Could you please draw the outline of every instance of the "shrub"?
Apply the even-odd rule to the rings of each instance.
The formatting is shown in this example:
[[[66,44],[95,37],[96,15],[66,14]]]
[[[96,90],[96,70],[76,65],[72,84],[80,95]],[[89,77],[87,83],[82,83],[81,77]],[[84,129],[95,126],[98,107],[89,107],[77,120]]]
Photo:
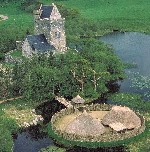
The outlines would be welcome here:
[[[3,61],[5,58],[5,54],[2,52],[0,52],[0,61]]]
[[[17,132],[18,128],[19,128],[15,121],[16,120],[6,118],[2,116],[0,118],[0,152],[12,152],[13,147],[13,143],[12,134],[13,132]]]
[[[138,94],[124,93],[115,93],[117,94],[113,94],[110,98],[111,101],[112,99],[113,104],[124,105],[132,108],[133,109],[137,110],[138,108],[138,110],[146,112],[150,112],[150,102],[146,101],[143,101],[141,97],[142,96]]]
[[[0,127],[0,152],[12,152],[13,144],[12,135],[11,137],[11,133],[8,129],[7,131],[7,128],[4,127]]]
[[[20,8],[22,9],[20,10],[23,10],[27,12],[32,13],[33,11],[33,10],[37,9],[40,4],[41,3],[37,0],[22,0]]]
[[[66,150],[65,149],[54,146],[50,146],[46,148],[42,148],[40,151],[41,152],[66,152]]]

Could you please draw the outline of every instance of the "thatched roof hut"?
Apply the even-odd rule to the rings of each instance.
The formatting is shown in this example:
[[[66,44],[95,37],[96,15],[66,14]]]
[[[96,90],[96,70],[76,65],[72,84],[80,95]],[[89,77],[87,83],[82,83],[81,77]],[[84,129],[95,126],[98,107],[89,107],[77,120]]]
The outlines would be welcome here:
[[[126,107],[117,106],[113,106],[110,112],[107,113],[104,117],[102,121],[103,124],[106,125],[110,126],[112,128],[117,131],[120,131],[126,129],[130,129],[139,128],[141,125],[141,120],[130,108]]]
[[[72,102],[76,104],[82,104],[86,101],[78,95],[72,99]]]
[[[105,131],[105,127],[102,125],[100,120],[94,118],[88,114],[89,113],[84,112],[75,119],[65,128],[65,132],[78,135],[85,136],[98,136],[104,133]]]

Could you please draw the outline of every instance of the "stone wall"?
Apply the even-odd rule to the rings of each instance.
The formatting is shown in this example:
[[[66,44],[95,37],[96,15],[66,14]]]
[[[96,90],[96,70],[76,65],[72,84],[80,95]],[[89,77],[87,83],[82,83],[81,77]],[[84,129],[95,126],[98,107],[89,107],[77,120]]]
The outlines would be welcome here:
[[[16,41],[16,49],[18,50],[22,50],[22,46],[23,42],[21,41]]]
[[[61,51],[65,51],[66,49],[66,40],[65,33],[64,24],[65,20],[64,19],[61,19],[51,22],[51,29],[50,33],[51,39],[51,44],[55,46],[54,47],[57,49],[55,50]]]
[[[37,34],[44,34],[49,44],[53,45],[56,49],[58,51],[63,52],[61,51],[66,51],[66,44],[65,29],[64,25],[65,23],[65,19],[63,18],[61,18],[61,16],[57,8],[54,4],[54,7],[52,11],[51,16],[48,18],[40,19],[40,11],[35,11],[34,14],[34,33]]]
[[[142,117],[139,113],[135,113],[140,117],[142,124],[140,128],[136,128],[128,132],[122,132],[120,133],[116,132],[110,133],[112,134],[105,133],[100,136],[90,136],[86,137],[73,134],[70,134],[58,129],[55,125],[55,122],[59,119],[66,115],[67,115],[71,114],[75,112],[75,108],[66,108],[68,109],[64,109],[57,113],[52,116],[51,123],[52,130],[53,130],[55,134],[62,137],[67,140],[75,141],[90,142],[106,142],[121,141],[125,139],[129,139],[130,138],[138,135],[145,131],[145,121],[144,117]],[[103,111],[110,110],[113,105],[101,104],[93,104],[91,105],[85,105],[84,108],[88,109],[90,111],[99,111],[99,110]]]
[[[28,40],[27,39],[23,42],[22,49],[22,55],[29,58],[30,57],[32,56],[33,51],[29,44]]]
[[[22,61],[23,60],[19,57],[15,57],[11,56],[11,53],[14,53],[12,52],[17,50],[12,50],[8,52],[5,56],[5,62],[8,63],[21,63]]]

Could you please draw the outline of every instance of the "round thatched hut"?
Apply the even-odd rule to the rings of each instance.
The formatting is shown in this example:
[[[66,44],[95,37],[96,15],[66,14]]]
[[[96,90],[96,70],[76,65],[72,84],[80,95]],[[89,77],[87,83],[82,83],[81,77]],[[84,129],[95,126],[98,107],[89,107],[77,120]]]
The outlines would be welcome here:
[[[106,146],[110,145],[111,147],[115,143],[116,145],[121,144],[127,143],[131,141],[131,138],[137,138],[134,136],[136,136],[144,132],[145,128],[145,123],[144,118],[127,107],[116,106],[104,104],[93,104],[89,105],[84,105],[84,112],[78,111],[75,112],[74,107],[66,108],[55,114],[53,116],[51,120],[51,125],[49,125],[49,134],[59,142],[61,138],[61,143],[66,144],[66,143],[73,145],[85,147],[90,147],[94,145],[94,147]],[[85,109],[89,109],[87,113]]]
[[[77,134],[75,135],[90,136],[99,136],[105,132],[105,127],[102,125],[100,120],[96,119],[91,116],[86,112],[84,111],[82,114],[77,117],[72,122],[67,125],[69,126],[66,126],[65,131],[66,133]]]
[[[108,125],[110,127],[114,130],[116,131],[120,131],[130,129],[139,128],[141,125],[141,120],[130,108],[126,107],[117,106],[113,106],[111,110],[105,115],[102,121],[102,122],[104,125]]]

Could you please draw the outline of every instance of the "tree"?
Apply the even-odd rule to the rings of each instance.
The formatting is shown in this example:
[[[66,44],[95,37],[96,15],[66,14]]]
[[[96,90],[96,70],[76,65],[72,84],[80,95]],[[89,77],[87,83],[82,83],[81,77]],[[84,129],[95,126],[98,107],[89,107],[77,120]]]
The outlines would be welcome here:
[[[31,60],[27,60],[20,65],[15,66],[13,74],[13,81],[14,87],[12,88],[17,88],[24,96],[33,100],[44,100],[53,98],[55,95],[64,96],[73,96],[79,94],[84,97],[91,98],[97,98],[101,95],[107,93],[109,88],[107,87],[107,83],[111,81],[117,81],[124,76],[123,69],[123,65],[118,58],[114,55],[113,51],[109,49],[102,43],[92,39],[76,39],[70,41],[71,46],[80,50],[71,49],[67,50],[67,52],[63,54],[57,54],[48,56],[42,55],[38,55],[34,57],[33,56]]]
[[[10,88],[12,84],[11,76],[11,72],[12,72],[7,66],[3,66],[1,63],[0,68],[0,99],[7,98],[11,96],[11,90],[10,92],[11,89]]]

